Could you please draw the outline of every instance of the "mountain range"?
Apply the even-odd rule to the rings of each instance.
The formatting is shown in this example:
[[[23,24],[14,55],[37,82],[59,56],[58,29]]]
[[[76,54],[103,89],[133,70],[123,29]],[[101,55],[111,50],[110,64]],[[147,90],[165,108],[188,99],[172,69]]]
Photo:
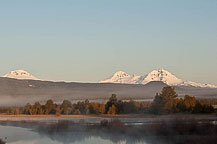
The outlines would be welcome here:
[[[146,84],[152,81],[161,81],[168,85],[173,86],[192,86],[197,87],[217,88],[217,86],[215,85],[207,84],[203,84],[190,81],[186,81],[178,78],[174,75],[166,70],[162,69],[156,69],[158,70],[153,70],[153,71],[147,74],[142,76],[136,75],[130,75],[122,71],[117,72],[115,73],[109,78],[105,80],[100,81],[100,83],[117,83],[134,84]]]
[[[105,80],[100,81],[99,83],[112,83],[131,84],[146,84],[153,81],[160,81],[168,85],[173,86],[190,86],[206,88],[217,88],[217,86],[216,85],[206,84],[199,83],[190,81],[186,81],[176,77],[175,75],[171,73],[166,70],[162,69],[156,69],[158,70],[153,70],[153,71],[147,74],[141,76],[137,75],[130,75],[125,72],[121,71],[119,71],[115,73],[109,78]],[[23,70],[14,70],[16,71],[12,71],[3,76],[4,77],[8,78],[21,79],[36,80],[40,80],[40,79],[35,77],[29,73]]]
[[[41,80],[22,70],[10,72],[9,73],[0,78],[0,106],[7,105],[23,105],[27,103],[33,103],[37,101],[41,103],[45,103],[48,99],[52,99],[55,103],[60,103],[64,100],[69,100],[75,102],[87,99],[91,101],[95,101],[103,103],[107,101],[112,94],[117,94],[118,99],[127,100],[132,99],[141,101],[152,100],[156,94],[161,92],[162,88],[168,85],[174,85],[174,87],[179,96],[182,97],[187,94],[201,98],[217,98],[217,88],[211,87],[197,87],[190,85],[182,85],[182,80],[180,80],[178,84],[175,78],[168,73],[165,76],[165,73],[158,75],[159,72],[149,74],[145,77],[137,76],[132,76],[133,78],[125,73],[116,73],[116,77],[112,77],[112,81],[102,81],[102,83],[89,83],[67,82],[57,82]]]

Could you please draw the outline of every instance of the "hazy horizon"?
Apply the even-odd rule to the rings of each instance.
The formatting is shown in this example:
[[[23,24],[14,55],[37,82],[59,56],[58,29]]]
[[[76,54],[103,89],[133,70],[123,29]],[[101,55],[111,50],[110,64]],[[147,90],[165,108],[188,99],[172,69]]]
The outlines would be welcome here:
[[[43,1],[21,0],[19,1],[7,1],[1,2],[0,9],[0,15],[1,19],[0,28],[0,36],[1,40],[0,45],[0,64],[1,68],[0,75],[1,76],[13,70],[22,69],[41,79],[47,80],[64,81],[89,82],[96,82],[107,78],[117,71],[123,71],[130,74],[144,75],[156,69],[162,68],[167,70],[179,78],[196,82],[212,84],[217,85],[217,25],[217,1],[189,0],[175,1],[171,0],[145,1],[140,0],[136,1],[123,0],[117,1],[102,1],[98,0],[88,1],[63,1],[51,0]]]

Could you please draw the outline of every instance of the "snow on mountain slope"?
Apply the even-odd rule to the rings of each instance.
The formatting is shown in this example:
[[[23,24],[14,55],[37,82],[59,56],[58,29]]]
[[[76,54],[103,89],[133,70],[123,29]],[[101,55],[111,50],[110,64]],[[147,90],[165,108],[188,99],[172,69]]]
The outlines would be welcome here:
[[[14,70],[16,71],[12,71],[3,76],[4,77],[9,78],[20,79],[24,79],[37,80],[41,80],[33,76],[29,73],[23,70]]]
[[[140,76],[135,75],[131,76],[128,74],[122,71],[118,71],[120,72],[117,72],[110,78],[106,80],[101,81],[101,83],[131,83],[136,84],[137,80]]]
[[[183,81],[175,76],[169,72],[163,69],[157,69],[159,70],[154,70],[144,77],[144,79],[140,82],[143,84],[147,83],[151,81],[161,81],[169,85],[175,85],[182,84],[183,82]]]
[[[204,84],[188,81],[184,81],[176,77],[176,76],[169,72],[163,69],[157,69],[159,70],[154,70],[148,74],[143,76],[134,75],[132,76],[121,71],[116,73],[110,78],[106,80],[100,81],[102,83],[119,83],[136,84],[146,84],[152,81],[161,81],[169,85],[174,86],[189,86],[202,87],[217,88],[217,86],[208,84]]]
[[[213,88],[217,88],[217,86],[216,85],[206,84],[198,83],[190,81],[184,81],[183,84],[180,85],[189,86],[199,87],[203,87],[206,88],[204,87]]]

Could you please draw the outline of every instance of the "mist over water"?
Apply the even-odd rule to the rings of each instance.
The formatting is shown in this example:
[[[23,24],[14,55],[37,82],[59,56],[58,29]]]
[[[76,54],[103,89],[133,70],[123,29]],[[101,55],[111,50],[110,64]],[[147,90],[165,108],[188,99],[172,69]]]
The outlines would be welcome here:
[[[188,118],[185,119],[181,118],[168,118],[163,119],[155,118],[150,119],[150,121],[143,121],[142,123],[138,123],[139,119],[133,119],[134,122],[130,122],[131,120],[122,119],[118,119],[102,120],[94,123],[94,121],[84,121],[87,119],[69,120],[64,120],[42,121],[28,121],[24,120],[18,121],[0,121],[0,138],[5,141],[9,144],[157,144],[177,144],[196,143],[200,142],[202,144],[209,142],[209,144],[215,144],[216,140],[217,140],[216,135],[217,131],[216,118],[204,119],[199,120]],[[122,121],[128,121],[128,123]]]
[[[27,128],[24,128],[12,126],[0,126],[0,138],[7,141],[7,144],[103,144],[126,144],[127,142],[123,136],[121,139],[117,138],[108,137],[107,135],[103,134],[103,136],[92,136],[92,134],[88,134],[83,130],[82,129],[74,131],[68,132],[70,131],[64,132],[55,132],[53,133],[41,132]],[[139,144],[146,144],[146,142],[140,142],[142,141],[138,142],[134,142],[132,143]]]

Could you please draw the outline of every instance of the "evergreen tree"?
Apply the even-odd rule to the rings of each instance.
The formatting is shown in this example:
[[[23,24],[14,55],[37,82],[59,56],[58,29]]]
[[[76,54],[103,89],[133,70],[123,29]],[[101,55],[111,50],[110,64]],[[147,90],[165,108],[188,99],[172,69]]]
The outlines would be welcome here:
[[[163,101],[163,109],[169,112],[176,106],[176,101],[177,103],[176,99],[178,95],[176,93],[173,87],[169,86],[165,86],[167,87],[164,87],[160,95],[162,97]]]
[[[187,110],[188,111],[192,111],[196,104],[196,98],[188,95],[185,95],[184,100],[184,104]]]
[[[163,102],[163,97],[157,93],[152,104],[150,108],[150,112],[156,114],[158,114],[162,112],[163,110],[164,103]]]
[[[48,100],[45,105],[45,114],[55,114],[55,110],[56,106],[53,102],[52,100]]]
[[[43,110],[41,104],[39,102],[35,102],[35,103],[32,107],[32,113],[35,114],[43,114]]]
[[[118,102],[116,94],[112,94],[112,95],[109,99],[109,100],[106,104],[106,113],[108,113],[110,106],[111,108],[113,104],[116,108]]]
[[[33,114],[32,111],[32,107],[30,103],[29,104],[28,102],[24,108],[24,114],[32,115]]]
[[[185,103],[184,105],[184,100],[182,98],[178,99],[178,101],[176,107],[179,113],[180,112],[185,112],[187,109]]]
[[[68,115],[72,113],[73,107],[72,103],[70,101],[66,100],[64,100],[60,107],[61,111],[62,109],[61,113],[65,115]]]
[[[136,102],[131,99],[130,100],[129,102],[123,102],[122,106],[123,104],[123,109],[122,113],[129,114],[134,113],[138,113],[138,109],[139,109],[136,104]]]
[[[203,107],[201,103],[197,101],[192,113],[201,113],[203,111]]]
[[[178,96],[175,91],[173,87],[169,86],[167,86],[163,88],[161,93],[160,95],[157,93],[152,104],[151,109],[150,107],[150,112],[154,113],[158,114],[156,113],[168,112],[172,112],[176,111],[177,97]]]
[[[81,114],[86,114],[86,111],[85,102],[79,102],[81,101],[77,102],[78,103],[74,105],[76,111],[77,108],[79,110]]]

